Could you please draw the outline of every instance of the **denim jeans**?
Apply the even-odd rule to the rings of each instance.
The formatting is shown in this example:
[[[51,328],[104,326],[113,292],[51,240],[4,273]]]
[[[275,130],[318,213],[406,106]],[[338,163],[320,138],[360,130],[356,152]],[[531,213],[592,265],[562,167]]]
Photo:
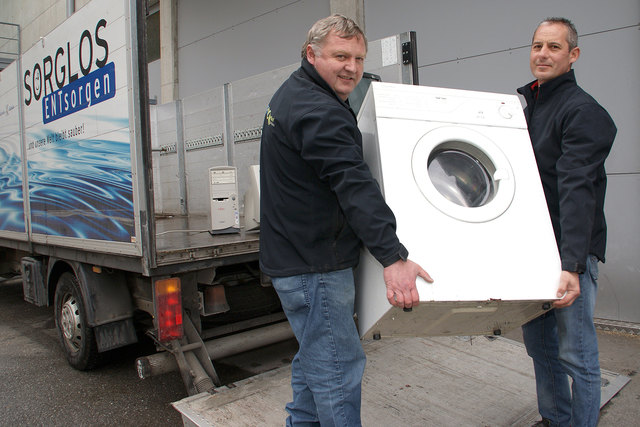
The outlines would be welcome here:
[[[531,321],[523,326],[523,339],[529,355],[533,358],[539,411],[542,417],[550,421],[551,426],[571,426],[576,427],[593,426],[597,424],[600,406],[601,384],[597,337],[593,319],[597,292],[598,258],[590,255],[587,261],[587,270],[579,276],[581,293],[571,306],[559,309],[554,309]],[[568,376],[573,379],[570,387]]]
[[[360,426],[361,385],[365,364],[365,356],[353,318],[354,310],[355,287],[352,268],[325,273],[314,273],[281,278],[272,278],[272,283],[278,294],[284,310],[299,344],[299,349],[292,362],[292,380],[293,400],[285,406],[289,416],[286,421],[286,426]]]

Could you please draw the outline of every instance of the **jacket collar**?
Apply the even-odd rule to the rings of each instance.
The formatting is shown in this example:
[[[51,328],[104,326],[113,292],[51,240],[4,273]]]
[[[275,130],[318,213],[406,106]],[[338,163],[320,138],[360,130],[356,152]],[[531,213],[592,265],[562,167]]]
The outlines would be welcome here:
[[[528,103],[531,101],[535,100],[535,102],[544,102],[552,96],[552,94],[556,92],[563,87],[567,85],[576,85],[577,83],[575,77],[574,69],[570,69],[569,71],[547,82],[542,85],[538,85],[537,80],[535,80],[520,88],[516,91],[525,97]]]
[[[339,98],[335,92],[326,82],[319,74],[313,65],[309,63],[305,56],[302,60],[301,64],[301,68],[306,77],[327,92],[333,96],[336,100],[347,108],[351,109],[348,101],[343,101]]]

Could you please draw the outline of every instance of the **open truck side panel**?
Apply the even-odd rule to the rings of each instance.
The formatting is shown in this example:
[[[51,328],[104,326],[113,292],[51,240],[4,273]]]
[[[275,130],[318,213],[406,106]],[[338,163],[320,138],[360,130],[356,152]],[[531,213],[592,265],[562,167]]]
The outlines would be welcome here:
[[[18,103],[18,93],[17,78],[19,71],[18,62],[14,61],[3,72],[0,81],[0,102],[7,107],[0,114],[0,163],[2,167],[2,179],[0,183],[0,205],[2,209],[0,213],[0,235],[19,241],[27,241],[23,184],[24,180],[23,157],[21,139],[21,109]]]
[[[124,1],[116,1],[108,9],[93,1],[72,16],[57,30],[45,37],[22,56],[21,104],[24,111],[24,148],[30,217],[28,223],[31,240],[35,243],[45,243],[104,252],[114,252],[139,256],[142,252],[137,237],[140,233],[136,152],[135,145],[136,125],[132,76],[132,27],[130,14]]]

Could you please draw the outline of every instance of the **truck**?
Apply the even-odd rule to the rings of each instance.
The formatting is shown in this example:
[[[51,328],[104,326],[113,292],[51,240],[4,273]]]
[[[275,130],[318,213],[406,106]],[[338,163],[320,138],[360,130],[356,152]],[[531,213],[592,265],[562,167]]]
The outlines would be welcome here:
[[[80,371],[97,367],[106,352],[137,342],[142,335],[153,339],[159,354],[137,359],[137,371],[141,378],[179,368],[188,395],[209,392],[222,385],[214,368],[215,359],[293,337],[274,289],[259,268],[259,187],[256,175],[263,118],[270,96],[298,65],[292,65],[202,91],[195,95],[160,105],[149,100],[145,36],[145,2],[120,0],[112,2],[89,2],[4,69],[0,75],[0,193],[0,275],[22,281],[25,300],[38,306],[53,306],[59,339],[69,364]],[[365,68],[368,73],[350,99],[356,109],[372,79],[417,85],[416,33],[408,32],[371,42]]]

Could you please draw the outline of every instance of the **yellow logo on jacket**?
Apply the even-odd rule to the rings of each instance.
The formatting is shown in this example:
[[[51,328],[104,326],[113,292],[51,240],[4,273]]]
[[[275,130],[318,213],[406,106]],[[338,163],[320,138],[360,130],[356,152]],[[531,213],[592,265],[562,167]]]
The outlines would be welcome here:
[[[266,115],[266,119],[267,125],[275,127],[274,120],[275,122],[275,119],[272,114],[270,107],[268,107],[267,110]]]

